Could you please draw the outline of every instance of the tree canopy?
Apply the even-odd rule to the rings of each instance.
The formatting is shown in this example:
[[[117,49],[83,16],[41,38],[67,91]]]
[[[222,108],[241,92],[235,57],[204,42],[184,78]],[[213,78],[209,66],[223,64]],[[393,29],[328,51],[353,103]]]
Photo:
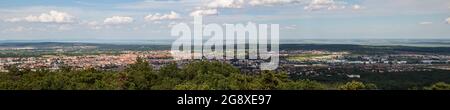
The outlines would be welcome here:
[[[0,89],[5,90],[369,90],[378,89],[375,84],[353,81],[342,84],[321,83],[313,80],[306,79],[294,80],[284,72],[270,71],[262,71],[261,73],[247,74],[243,73],[237,68],[229,64],[217,61],[194,61],[186,65],[179,65],[175,63],[168,64],[156,70],[145,60],[138,57],[135,63],[127,66],[123,71],[113,71],[97,70],[92,68],[81,70],[75,70],[66,66],[56,71],[52,71],[45,69],[39,69],[33,72],[29,69],[12,66],[8,67],[9,72],[0,73]],[[449,84],[443,83],[437,83],[429,87],[423,88],[429,90],[450,90]]]

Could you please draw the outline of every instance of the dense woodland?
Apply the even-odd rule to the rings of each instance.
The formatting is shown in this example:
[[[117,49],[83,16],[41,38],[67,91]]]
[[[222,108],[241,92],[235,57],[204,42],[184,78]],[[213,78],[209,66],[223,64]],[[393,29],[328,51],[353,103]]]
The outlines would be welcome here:
[[[304,79],[294,79],[282,72],[264,71],[260,74],[246,74],[242,73],[236,68],[231,65],[214,61],[199,61],[193,62],[180,68],[177,67],[177,64],[170,64],[163,67],[157,71],[153,69],[149,63],[140,58],[138,58],[135,64],[128,65],[128,68],[122,71],[101,71],[93,69],[75,70],[67,67],[63,67],[57,71],[51,71],[43,69],[32,71],[28,69],[20,69],[15,66],[8,67],[9,72],[5,73],[0,73],[0,89],[5,90],[379,90],[376,84],[357,81],[339,82],[332,83],[326,82],[319,82],[314,80]],[[428,90],[450,90],[450,85],[442,82],[438,82],[428,86],[417,88]]]

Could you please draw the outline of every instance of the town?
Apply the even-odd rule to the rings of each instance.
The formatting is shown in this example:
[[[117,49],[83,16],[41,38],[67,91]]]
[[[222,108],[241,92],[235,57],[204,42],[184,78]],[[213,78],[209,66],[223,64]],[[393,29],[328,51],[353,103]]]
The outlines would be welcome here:
[[[283,71],[289,74],[312,76],[326,75],[330,76],[330,74],[343,75],[352,78],[357,78],[361,77],[357,73],[365,72],[374,73],[416,72],[421,71],[431,71],[436,69],[443,70],[450,70],[450,55],[428,54],[418,54],[412,53],[377,55],[360,55],[345,51],[341,51],[335,52],[323,50],[282,50],[280,53],[280,57],[279,68],[275,71]],[[16,66],[23,69],[29,69],[33,71],[40,69],[57,70],[63,67],[68,67],[79,70],[91,68],[102,70],[121,71],[128,65],[134,63],[136,58],[141,57],[145,59],[156,69],[158,69],[167,64],[175,63],[179,66],[183,66],[183,64],[187,64],[193,60],[178,60],[171,57],[170,50],[151,50],[147,51],[122,51],[117,54],[82,55],[77,56],[55,55],[44,55],[37,57],[10,57],[0,58],[0,72],[8,72],[8,66]],[[228,63],[238,68],[245,73],[260,73],[259,64],[265,61],[263,60],[243,60],[233,59],[231,60],[218,60],[222,62]]]

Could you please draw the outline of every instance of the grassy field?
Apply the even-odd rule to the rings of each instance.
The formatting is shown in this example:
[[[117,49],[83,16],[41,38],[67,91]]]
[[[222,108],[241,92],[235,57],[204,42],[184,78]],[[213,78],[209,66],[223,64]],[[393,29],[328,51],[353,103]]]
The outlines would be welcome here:
[[[287,58],[287,60],[292,61],[304,61],[308,60],[315,59],[328,56],[332,54],[301,54],[299,55],[291,56]]]

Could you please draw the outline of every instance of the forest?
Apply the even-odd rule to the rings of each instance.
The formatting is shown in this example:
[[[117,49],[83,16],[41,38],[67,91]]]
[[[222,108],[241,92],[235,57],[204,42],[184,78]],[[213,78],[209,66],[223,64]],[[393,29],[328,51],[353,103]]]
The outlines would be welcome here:
[[[181,67],[174,63],[166,65],[158,70],[156,70],[147,62],[141,58],[137,58],[135,63],[130,65],[124,71],[103,71],[94,69],[74,70],[69,67],[64,66],[56,71],[52,71],[45,69],[41,69],[34,71],[24,68],[19,68],[16,66],[8,66],[9,72],[0,73],[0,89],[3,90],[381,90],[376,84],[360,81],[353,80],[345,82],[320,82],[310,79],[298,79],[292,78],[284,72],[266,71],[256,74],[241,73],[239,69],[228,64],[216,61],[194,61]],[[416,88],[422,90],[450,90],[450,84],[442,82],[436,82],[427,86]]]

